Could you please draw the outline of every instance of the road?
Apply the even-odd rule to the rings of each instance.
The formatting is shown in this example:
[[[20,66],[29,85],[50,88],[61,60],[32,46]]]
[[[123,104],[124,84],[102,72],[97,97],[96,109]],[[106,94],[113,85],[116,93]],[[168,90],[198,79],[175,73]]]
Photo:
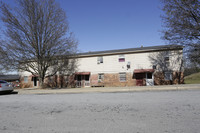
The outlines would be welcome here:
[[[200,90],[184,90],[182,91],[153,91],[137,92],[115,93],[91,93],[69,94],[47,94],[41,95],[31,94],[18,95],[20,94],[6,95],[0,95],[0,133],[80,133],[78,132],[85,133],[200,133]]]

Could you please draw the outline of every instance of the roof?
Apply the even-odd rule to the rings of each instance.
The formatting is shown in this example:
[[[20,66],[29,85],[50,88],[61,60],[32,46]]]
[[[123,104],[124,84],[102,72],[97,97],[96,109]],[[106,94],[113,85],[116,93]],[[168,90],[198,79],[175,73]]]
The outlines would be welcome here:
[[[146,52],[159,51],[174,50],[182,50],[183,48],[183,46],[177,45],[161,45],[159,46],[153,46],[145,47],[135,48],[119,49],[113,50],[97,51],[92,52],[78,53],[77,55],[78,57],[91,56],[109,55],[117,54],[121,54],[136,53]]]
[[[18,75],[0,75],[0,80],[19,80],[20,78],[20,76]]]
[[[134,74],[137,73],[149,73],[147,72],[151,73],[154,72],[154,69],[136,69],[134,70]]]
[[[90,72],[76,72],[75,75],[90,75]]]

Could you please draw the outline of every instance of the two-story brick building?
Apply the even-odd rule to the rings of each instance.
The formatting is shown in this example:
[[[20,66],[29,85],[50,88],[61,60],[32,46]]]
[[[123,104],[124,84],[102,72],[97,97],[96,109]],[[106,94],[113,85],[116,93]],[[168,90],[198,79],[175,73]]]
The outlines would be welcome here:
[[[162,46],[157,46],[134,48],[102,51],[82,53],[78,53],[76,56],[77,66],[76,72],[71,75],[57,75],[50,79],[46,79],[46,84],[52,86],[49,84],[55,85],[56,81],[56,86],[63,84],[60,86],[80,87],[105,86],[132,86],[151,85],[172,84],[183,83],[183,70],[182,53],[183,47],[176,45],[164,45]],[[38,86],[37,77],[33,77],[30,73],[25,72],[21,72],[21,76],[25,78],[22,79],[22,84],[28,85],[29,87]],[[26,82],[24,84],[23,80]]]

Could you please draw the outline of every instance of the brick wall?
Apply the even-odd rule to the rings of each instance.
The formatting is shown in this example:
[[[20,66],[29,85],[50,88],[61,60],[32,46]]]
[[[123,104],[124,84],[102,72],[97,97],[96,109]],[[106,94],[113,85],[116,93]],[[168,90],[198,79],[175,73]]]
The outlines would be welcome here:
[[[28,78],[28,82],[26,84],[24,81],[24,77],[21,77],[20,80],[20,88],[28,88],[33,87],[32,76],[27,76]]]
[[[61,75],[56,75],[46,78],[45,79],[45,87],[52,88],[58,87],[59,88],[71,88],[75,87],[74,84],[75,86],[74,81],[74,75],[67,76]]]
[[[91,74],[90,77],[90,86],[96,86],[115,87],[119,87],[132,86],[136,86],[136,80],[133,76],[133,73],[126,73],[126,81],[121,82],[119,78],[119,73],[104,73],[104,80],[100,81],[98,81],[98,74]],[[71,88],[75,87],[75,84],[74,75],[69,76],[55,75],[56,76],[49,77],[45,79],[45,87],[49,87],[52,88],[56,87],[63,88]],[[167,80],[165,80],[163,72],[155,72],[154,75],[154,84],[157,85],[162,85],[179,84],[179,83],[182,84],[184,83],[184,76],[183,72],[179,73],[177,72],[173,72],[172,80],[171,81]],[[24,78],[23,76],[20,80],[20,87],[23,88],[33,87],[33,85],[32,76],[28,76],[28,82],[26,83],[24,82]],[[180,80],[179,82],[179,78],[180,76]],[[144,81],[145,82],[145,78]],[[143,84],[145,85],[145,83]]]
[[[169,80],[165,80],[164,73],[165,72],[158,72],[154,73],[154,84],[157,85],[163,85],[178,84],[183,84],[184,82],[184,73],[182,72],[173,72],[172,75],[172,80],[171,81]]]
[[[134,86],[136,85],[136,81],[137,80],[133,79],[133,77],[131,73],[126,73],[126,81],[121,82],[119,78],[119,73],[113,73],[109,74],[107,73],[105,74],[104,75],[104,80],[100,82],[99,80],[98,82],[98,74],[94,74],[90,76],[90,80],[91,86],[98,86],[113,87],[119,87],[130,86]]]

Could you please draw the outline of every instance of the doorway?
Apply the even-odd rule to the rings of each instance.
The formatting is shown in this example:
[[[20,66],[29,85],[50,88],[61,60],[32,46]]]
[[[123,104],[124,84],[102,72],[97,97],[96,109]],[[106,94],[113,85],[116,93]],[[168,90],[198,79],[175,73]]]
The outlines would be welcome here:
[[[76,74],[75,78],[76,82],[76,87],[90,87],[90,83],[89,78],[90,80],[90,75],[88,74]]]
[[[153,86],[154,84],[154,80],[153,73],[149,73],[151,72],[147,73],[146,74],[146,85],[149,86]]]
[[[146,75],[144,74],[146,73],[137,73],[136,75],[135,73],[136,82],[136,86],[144,86],[145,85],[144,80]]]
[[[38,78],[37,77],[33,77],[33,86],[36,87],[37,85]]]
[[[150,86],[154,85],[154,77],[153,72],[154,74],[154,69],[135,69],[134,72],[135,77],[136,81],[136,85],[139,86]]]

